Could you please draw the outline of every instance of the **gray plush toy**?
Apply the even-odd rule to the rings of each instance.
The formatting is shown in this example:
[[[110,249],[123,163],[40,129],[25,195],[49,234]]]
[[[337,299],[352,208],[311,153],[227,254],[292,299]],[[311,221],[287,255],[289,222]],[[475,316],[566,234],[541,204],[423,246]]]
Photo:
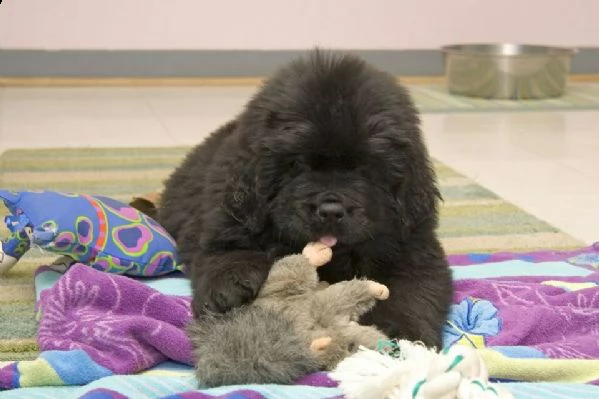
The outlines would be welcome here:
[[[357,319],[373,307],[377,299],[384,300],[390,295],[387,287],[374,281],[355,279],[334,284],[329,286],[319,282],[316,268],[329,262],[332,256],[331,246],[336,242],[324,242],[308,243],[302,254],[286,256],[274,264],[266,281],[254,302],[232,310],[224,314],[213,314],[193,321],[188,330],[195,348],[198,381],[202,387],[255,383],[267,383],[288,384],[311,372],[332,369],[343,359],[362,346],[374,349],[379,340],[387,340],[386,336],[374,327],[359,325]]]

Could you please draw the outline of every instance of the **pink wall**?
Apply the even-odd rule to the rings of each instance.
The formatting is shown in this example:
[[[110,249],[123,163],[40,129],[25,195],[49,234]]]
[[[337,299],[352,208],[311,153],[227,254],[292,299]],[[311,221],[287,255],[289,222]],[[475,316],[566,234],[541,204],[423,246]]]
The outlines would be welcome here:
[[[294,49],[310,47],[317,44],[327,47],[361,49],[434,48],[449,42],[478,41],[511,41],[580,46],[599,46],[599,0],[224,0],[5,0],[0,6],[0,48],[75,49]]]

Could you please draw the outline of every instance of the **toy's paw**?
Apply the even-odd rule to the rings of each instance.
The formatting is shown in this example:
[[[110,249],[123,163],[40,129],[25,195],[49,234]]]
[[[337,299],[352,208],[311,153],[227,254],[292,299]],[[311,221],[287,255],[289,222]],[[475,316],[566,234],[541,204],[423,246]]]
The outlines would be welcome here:
[[[332,342],[332,338],[327,336],[325,337],[317,338],[312,341],[310,347],[311,351],[316,354],[322,353],[331,343]]]
[[[384,300],[388,298],[389,296],[389,291],[388,287],[382,284],[376,282],[370,281],[369,284],[369,290],[376,299]]]
[[[302,253],[308,260],[308,261],[312,266],[319,267],[324,265],[329,262],[332,258],[333,253],[331,248],[325,244],[320,242],[314,242],[307,244]]]

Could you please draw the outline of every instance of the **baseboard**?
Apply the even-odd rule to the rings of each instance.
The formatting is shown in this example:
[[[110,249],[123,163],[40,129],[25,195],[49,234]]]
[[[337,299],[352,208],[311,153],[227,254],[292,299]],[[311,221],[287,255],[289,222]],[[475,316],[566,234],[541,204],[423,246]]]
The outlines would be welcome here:
[[[0,50],[0,85],[119,85],[258,85],[264,76],[268,76],[280,66],[305,52],[298,50],[275,50],[271,51],[251,50],[162,50],[150,51],[72,50],[49,51],[41,50]],[[402,78],[406,82],[423,83],[441,80],[444,73],[442,54],[440,50],[356,50],[352,52],[383,69]],[[599,48],[581,48],[572,63],[572,74],[586,79],[599,74]]]
[[[246,77],[214,78],[215,77],[179,78],[167,78],[163,77],[155,78],[116,78],[90,77],[84,78],[70,77],[0,77],[0,87],[104,87],[181,87],[206,86],[259,86],[265,78],[259,77],[250,78]],[[444,76],[399,76],[398,80],[405,84],[414,85],[422,85],[443,84],[445,80]],[[599,74],[596,79],[599,81]]]
[[[100,78],[36,77],[0,77],[0,87],[137,87],[186,87],[209,86],[221,87],[225,86],[259,86],[265,78],[248,78],[244,77],[216,78]],[[445,76],[398,76],[398,81],[408,85],[439,85],[445,83]],[[568,80],[572,83],[599,83],[599,74],[571,75]]]
[[[268,76],[281,65],[305,53],[300,50],[191,50],[187,51],[171,50],[125,50],[121,51],[99,50],[66,50],[54,51],[32,50],[0,50],[0,77],[81,77],[153,78],[164,77],[190,78],[259,77]],[[442,53],[434,50],[358,50],[352,52],[388,71],[400,75],[434,76],[442,74]]]

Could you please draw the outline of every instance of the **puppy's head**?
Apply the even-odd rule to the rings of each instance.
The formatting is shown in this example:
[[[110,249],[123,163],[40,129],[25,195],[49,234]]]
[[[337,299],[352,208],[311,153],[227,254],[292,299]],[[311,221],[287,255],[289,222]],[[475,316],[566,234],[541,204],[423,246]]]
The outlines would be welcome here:
[[[419,119],[407,92],[396,83],[393,77],[374,69],[360,59],[350,56],[336,56],[316,51],[308,58],[295,61],[269,80],[249,104],[239,123],[245,144],[253,155],[248,160],[238,186],[254,209],[249,216],[258,229],[270,222],[280,239],[300,246],[327,236],[336,238],[339,244],[356,244],[382,234],[405,235],[415,226],[426,221],[436,222],[436,198],[438,194],[419,128]]]

